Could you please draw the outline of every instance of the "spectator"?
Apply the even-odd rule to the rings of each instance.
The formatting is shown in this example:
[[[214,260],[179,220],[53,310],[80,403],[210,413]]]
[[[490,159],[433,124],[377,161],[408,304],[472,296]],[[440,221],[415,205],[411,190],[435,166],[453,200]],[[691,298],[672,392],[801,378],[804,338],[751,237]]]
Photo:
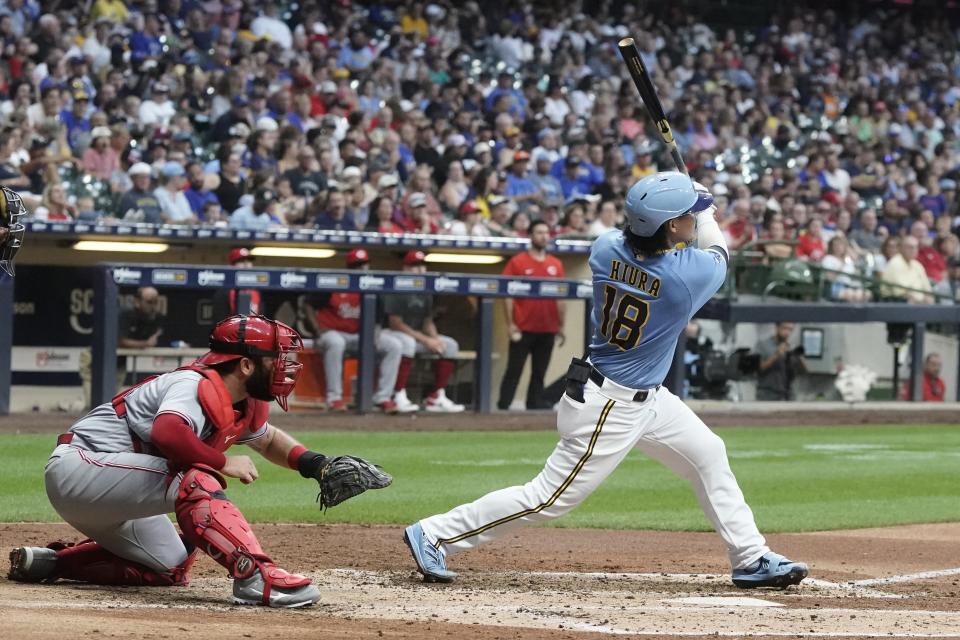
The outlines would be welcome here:
[[[461,161],[456,160],[449,163],[447,173],[447,178],[440,190],[439,197],[440,204],[443,209],[447,211],[457,211],[467,197],[470,190],[469,184],[467,183]]]
[[[316,217],[314,226],[318,229],[333,230],[356,230],[357,227],[353,218],[347,211],[346,206],[346,198],[342,192],[335,190],[331,190],[327,197],[325,211]]]
[[[795,324],[790,322],[775,323],[773,336],[759,342],[756,346],[756,350],[760,357],[757,387],[757,400],[766,401],[786,401],[794,399],[792,384],[797,375],[806,372],[807,368],[803,353],[802,347],[790,348],[790,338],[795,328]]]
[[[260,231],[267,230],[275,221],[275,211],[277,204],[275,192],[268,188],[260,188],[251,199],[250,204],[240,207],[231,214],[228,225],[231,229]]]
[[[403,356],[399,366],[393,399],[399,409],[411,404],[406,393],[406,386],[414,355],[419,353],[436,355],[434,384],[427,394],[423,405],[427,412],[461,412],[465,410],[464,405],[455,403],[446,396],[445,389],[456,367],[455,358],[460,350],[456,340],[438,333],[434,320],[432,295],[426,294],[393,294],[384,296],[383,303],[386,325],[382,333],[401,341]],[[426,273],[425,254],[421,251],[410,251],[403,257],[403,271],[410,273]]]
[[[737,199],[730,205],[730,214],[722,221],[720,226],[723,230],[729,249],[734,252],[756,239],[756,230],[750,219],[750,205],[748,201],[741,199]]]
[[[900,238],[896,236],[887,236],[882,243],[880,253],[875,255],[874,277],[881,277],[890,261],[894,256],[899,255],[900,249]]]
[[[542,194],[528,175],[528,162],[530,158],[530,154],[522,149],[514,152],[509,171],[506,178],[505,194],[518,204],[522,211],[530,201],[538,201],[542,199]]]
[[[491,236],[502,237],[511,237],[514,235],[510,225],[510,220],[512,215],[516,210],[515,205],[507,198],[503,196],[495,195],[488,200],[490,211],[490,218],[486,223],[487,229]]]
[[[167,162],[163,169],[163,184],[155,189],[154,193],[161,210],[161,218],[163,222],[168,224],[187,225],[194,224],[198,221],[183,191],[186,182],[184,167],[176,162]]]
[[[45,188],[42,197],[41,205],[34,211],[34,217],[38,220],[54,222],[61,221],[72,221],[76,219],[77,215],[76,208],[68,204],[65,186],[61,183],[50,183]]]
[[[298,166],[285,172],[283,176],[289,180],[293,192],[300,195],[314,195],[327,190],[327,180],[325,175],[320,171],[315,150],[307,144],[298,151]]]
[[[71,109],[64,109],[60,115],[60,119],[67,128],[67,137],[71,149],[76,152],[86,134],[92,130],[89,115],[89,95],[83,90],[74,91]]]
[[[141,104],[139,110],[140,123],[145,126],[154,126],[166,128],[176,113],[176,107],[168,97],[169,88],[164,82],[155,82],[152,87],[150,99]],[[147,22],[157,19],[148,17]]]
[[[598,237],[609,231],[616,229],[619,223],[620,217],[614,202],[610,200],[606,200],[600,203],[597,217],[591,224],[589,228],[589,235],[593,237]]]
[[[186,164],[186,174],[189,185],[184,194],[194,215],[201,221],[207,222],[204,212],[205,206],[209,203],[215,203],[219,206],[219,201],[216,194],[207,189],[207,177],[201,163],[197,161],[192,161]]]
[[[122,219],[129,222],[144,222],[152,224],[160,224],[162,214],[159,201],[150,187],[152,170],[149,164],[137,162],[128,171],[128,175],[132,182],[132,188],[124,194],[121,198],[118,210]]]
[[[943,278],[946,271],[946,264],[945,257],[933,246],[927,225],[920,220],[913,222],[910,228],[910,235],[917,240],[919,248],[917,257],[917,261],[923,266],[926,274],[932,283],[939,283]]]
[[[119,156],[111,146],[111,130],[103,125],[94,128],[91,134],[92,144],[84,153],[82,157],[82,168],[88,173],[103,180],[109,180],[120,168]]]
[[[468,200],[461,205],[459,212],[460,218],[452,223],[449,231],[450,235],[480,237],[488,237],[490,234],[489,230],[483,222],[480,213],[479,209],[474,201]]]
[[[389,197],[383,196],[379,196],[373,200],[369,208],[370,212],[367,229],[381,233],[395,233],[399,234],[404,232],[403,228],[393,222],[393,203]]]
[[[941,297],[941,302],[945,304],[956,304],[960,303],[960,258],[956,257],[952,257],[947,260],[947,277],[933,288],[934,293]]]
[[[343,359],[347,351],[356,352],[359,344],[359,333],[361,310],[360,293],[331,293],[320,296],[315,305],[316,311],[308,307],[309,316],[313,321],[314,334],[318,336],[317,350],[323,354],[323,364],[326,387],[326,398],[327,408],[332,411],[346,411],[347,404],[343,397],[342,380]],[[377,382],[373,397],[373,404],[385,413],[397,413],[402,410],[392,398],[401,359],[402,343],[397,337],[378,332],[375,343],[380,359]],[[368,270],[370,261],[368,252],[361,248],[354,248],[346,255],[346,267],[353,270]],[[404,413],[417,411],[420,407],[408,402],[401,407]]]
[[[226,148],[226,153],[222,155],[218,186],[214,192],[225,211],[231,213],[237,210],[240,204],[240,200],[246,191],[246,181],[242,173],[242,162],[240,154],[234,152]]]
[[[815,262],[821,261],[826,252],[822,228],[822,221],[818,218],[813,218],[808,223],[805,232],[800,235],[796,250],[796,254],[798,258]]]
[[[541,195],[543,202],[555,202],[563,200],[563,190],[559,181],[550,173],[551,161],[551,156],[547,153],[542,151],[535,154],[536,166],[536,170],[535,174],[529,176],[529,180]]]
[[[834,300],[858,303],[867,302],[872,298],[870,291],[864,287],[854,262],[848,253],[848,246],[845,236],[841,233],[837,233],[828,243],[827,254],[822,258],[821,265],[825,269],[824,278],[830,286],[829,297]]]
[[[942,359],[938,353],[929,353],[924,360],[922,372],[922,402],[945,402],[945,384],[940,375],[942,368]],[[901,386],[900,395],[901,400],[911,400],[913,395],[909,380]]]
[[[781,219],[775,218],[770,220],[766,237],[761,239],[766,241],[762,247],[765,257],[765,261],[776,260],[784,260],[790,258],[793,253],[793,246],[787,242],[786,230],[784,224]]]
[[[877,253],[880,251],[883,239],[878,233],[878,223],[875,210],[871,208],[867,208],[860,215],[860,222],[858,228],[850,232],[848,237],[852,245],[863,252],[870,253]]]
[[[435,234],[439,232],[439,228],[429,216],[427,206],[427,198],[425,194],[420,192],[416,192],[409,195],[405,209],[405,214],[401,225],[404,231],[411,233],[426,234]]]
[[[561,226],[558,232],[558,236],[587,236],[589,232],[584,215],[584,207],[582,201],[574,200],[568,202]]]
[[[900,245],[900,253],[891,258],[883,272],[882,279],[887,286],[883,288],[884,296],[900,299],[916,304],[931,304],[933,301],[931,284],[921,263],[916,259],[919,251],[919,243],[913,235],[902,238]]]
[[[561,346],[564,340],[563,332],[565,309],[565,302],[546,298],[517,299],[505,298],[505,311],[510,339],[507,368],[501,384],[498,408],[506,411],[512,403],[526,359],[531,356],[531,375],[526,397],[526,409],[551,409],[551,404],[543,400],[544,376],[549,363],[555,340],[559,337]],[[548,226],[543,221],[535,221],[530,228],[530,245],[527,251],[516,255],[509,260],[503,271],[504,276],[563,278],[565,274],[562,263],[546,252],[550,239]]]

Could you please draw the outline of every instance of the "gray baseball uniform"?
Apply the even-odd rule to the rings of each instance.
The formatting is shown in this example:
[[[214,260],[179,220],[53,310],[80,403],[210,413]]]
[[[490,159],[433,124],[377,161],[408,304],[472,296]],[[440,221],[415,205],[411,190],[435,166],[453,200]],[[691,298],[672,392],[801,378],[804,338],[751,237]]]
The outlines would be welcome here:
[[[197,388],[203,376],[195,371],[173,371],[147,381],[124,395],[126,414],[121,419],[111,403],[99,405],[70,428],[71,443],[57,445],[45,469],[46,490],[51,504],[64,520],[120,557],[138,562],[162,573],[186,560],[187,551],[166,513],[172,513],[182,474],[171,471],[167,461],[151,442],[152,421],[160,414],[171,413],[183,418],[201,440],[212,434],[213,427],[200,406]],[[265,422],[253,431],[247,429],[236,438],[236,442],[250,442],[266,434]]]

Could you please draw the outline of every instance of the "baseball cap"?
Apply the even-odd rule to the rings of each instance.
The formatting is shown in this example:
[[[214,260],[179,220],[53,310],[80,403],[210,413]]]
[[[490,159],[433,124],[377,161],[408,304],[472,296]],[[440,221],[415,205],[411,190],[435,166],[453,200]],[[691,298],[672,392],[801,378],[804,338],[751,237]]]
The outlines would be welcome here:
[[[178,162],[171,161],[164,164],[162,172],[165,177],[173,177],[185,175],[184,167]]]
[[[139,175],[148,175],[148,176],[152,174],[152,170],[150,165],[146,163],[142,162],[136,162],[128,171],[128,175],[132,177]]]
[[[399,182],[397,176],[393,174],[385,174],[379,178],[378,183],[378,190],[382,190],[391,187],[397,186]]]
[[[349,251],[346,257],[346,264],[349,268],[357,265],[369,263],[370,261],[369,255],[366,249],[360,248],[354,248]]]
[[[457,133],[449,136],[446,142],[448,147],[455,147],[467,145],[467,139],[461,134]]]
[[[173,135],[173,141],[191,141],[191,134],[186,131],[179,131]]]
[[[490,145],[485,142],[479,142],[474,145],[473,150],[474,155],[478,155],[482,153],[488,153],[492,151]]]
[[[89,96],[86,91],[82,90],[78,90],[73,93],[73,99],[76,101],[85,101],[89,100]]]
[[[479,208],[474,200],[468,200],[461,205],[459,209],[459,214],[462,216],[474,213],[479,212]]]
[[[250,133],[249,127],[244,123],[236,123],[229,128],[228,133],[229,137],[235,137],[246,138]]]
[[[336,93],[337,89],[336,83],[330,80],[328,80],[321,83],[321,93]]]
[[[247,248],[233,248],[228,255],[228,262],[232,265],[243,260],[254,260],[251,251]]]
[[[276,131],[279,127],[277,121],[271,117],[267,116],[264,116],[259,118],[256,122],[256,129],[260,131]]]
[[[169,87],[165,83],[161,82],[156,82],[153,86],[153,92],[158,93],[165,93],[169,92]]]
[[[488,203],[491,208],[496,207],[509,201],[507,197],[495,195],[488,198]]]
[[[941,190],[956,190],[957,184],[955,180],[948,178],[944,178],[939,181],[939,186]]]
[[[94,139],[102,137],[111,137],[111,131],[109,127],[103,126],[97,126],[92,129],[91,134],[91,138]]]
[[[422,250],[411,250],[406,253],[402,261],[402,265],[416,265],[424,263],[426,255]]]
[[[520,134],[520,129],[515,126],[511,126],[506,128],[505,132],[505,136],[508,137],[518,135]]]
[[[360,168],[356,166],[349,166],[344,168],[342,172],[342,177],[346,179],[347,178],[358,178],[362,177],[362,172]]]
[[[415,192],[410,195],[408,201],[411,208],[425,207],[427,204],[427,198],[425,194],[420,192]]]
[[[514,153],[513,160],[514,163],[519,162],[526,161],[530,159],[530,153],[524,150],[519,150]]]

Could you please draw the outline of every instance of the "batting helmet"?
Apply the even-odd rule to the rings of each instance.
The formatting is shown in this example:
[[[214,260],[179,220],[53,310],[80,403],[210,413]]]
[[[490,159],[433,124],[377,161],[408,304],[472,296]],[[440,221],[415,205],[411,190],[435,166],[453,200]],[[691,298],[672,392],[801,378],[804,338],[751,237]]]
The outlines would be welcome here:
[[[25,231],[23,220],[27,213],[19,194],[6,187],[0,187],[0,269],[12,277],[14,273],[14,260],[21,247]]]
[[[294,329],[283,323],[260,315],[234,315],[218,323],[210,334],[209,345],[210,351],[198,360],[199,364],[213,365],[245,357],[251,358],[266,357],[274,358],[274,365],[271,392],[283,410],[288,409],[287,396],[292,392],[303,365],[290,359],[288,355],[301,351],[303,347],[301,337]]]
[[[643,178],[632,186],[627,193],[625,203],[626,208],[627,228],[634,234],[644,237],[652,237],[663,223],[693,211],[697,211],[709,205],[698,208],[700,195],[689,177],[675,172],[660,172]]]

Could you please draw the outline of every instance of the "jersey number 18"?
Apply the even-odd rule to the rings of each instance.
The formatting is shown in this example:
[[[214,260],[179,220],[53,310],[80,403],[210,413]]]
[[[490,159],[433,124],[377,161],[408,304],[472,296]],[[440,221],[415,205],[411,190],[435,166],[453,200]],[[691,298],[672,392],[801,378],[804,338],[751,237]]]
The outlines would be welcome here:
[[[601,312],[601,319],[600,334],[609,339],[608,343],[614,345],[622,350],[626,350],[634,347],[638,344],[649,315],[649,302],[628,293],[624,293],[618,297],[618,290],[613,286],[606,284],[604,294],[604,302]],[[616,306],[616,313],[611,320],[611,312]]]

